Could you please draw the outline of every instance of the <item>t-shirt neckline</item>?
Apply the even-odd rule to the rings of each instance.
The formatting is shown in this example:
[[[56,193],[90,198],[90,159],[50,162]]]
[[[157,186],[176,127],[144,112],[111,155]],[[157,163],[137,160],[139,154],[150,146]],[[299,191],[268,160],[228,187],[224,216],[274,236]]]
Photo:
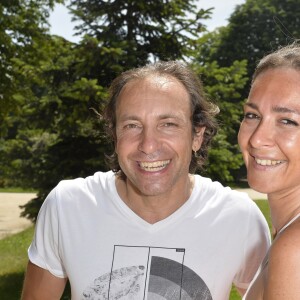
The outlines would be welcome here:
[[[112,198],[115,203],[120,210],[124,214],[141,227],[148,231],[154,232],[163,229],[169,225],[182,219],[181,217],[188,211],[194,202],[196,197],[195,196],[200,188],[200,182],[199,176],[195,175],[194,176],[195,183],[191,194],[189,198],[183,205],[170,215],[164,219],[153,224],[149,223],[143,219],[133,211],[129,208],[119,195],[116,186],[116,181],[115,175],[114,173],[110,181],[111,185],[111,191],[114,193]]]

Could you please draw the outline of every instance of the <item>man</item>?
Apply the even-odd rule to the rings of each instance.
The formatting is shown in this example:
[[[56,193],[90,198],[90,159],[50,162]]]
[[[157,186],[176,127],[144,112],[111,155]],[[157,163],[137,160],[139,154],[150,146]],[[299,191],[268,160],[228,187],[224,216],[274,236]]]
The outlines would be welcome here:
[[[245,194],[234,191],[199,175],[193,175],[196,168],[202,167],[206,159],[209,144],[216,131],[214,116],[218,110],[206,100],[198,78],[184,64],[177,62],[160,62],[123,73],[113,82],[110,91],[110,100],[105,114],[109,131],[113,139],[115,151],[110,160],[112,171],[105,173],[99,172],[89,177],[63,181],[49,194],[39,214],[35,236],[29,250],[29,263],[23,290],[23,299],[60,299],[67,279],[71,282],[72,299],[205,299],[224,300],[228,298],[232,284],[243,294],[266,252],[270,242],[268,226],[258,208]]]

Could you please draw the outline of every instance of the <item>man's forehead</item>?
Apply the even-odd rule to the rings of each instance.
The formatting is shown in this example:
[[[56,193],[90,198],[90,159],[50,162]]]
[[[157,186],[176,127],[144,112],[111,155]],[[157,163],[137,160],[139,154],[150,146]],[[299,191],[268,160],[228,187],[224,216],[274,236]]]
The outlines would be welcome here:
[[[167,74],[160,74],[154,73],[156,74],[150,74],[144,77],[140,78],[136,78],[131,80],[123,87],[122,91],[129,88],[137,85],[146,84],[150,84],[159,88],[163,88],[166,87],[166,88],[171,84],[182,85],[177,78]]]

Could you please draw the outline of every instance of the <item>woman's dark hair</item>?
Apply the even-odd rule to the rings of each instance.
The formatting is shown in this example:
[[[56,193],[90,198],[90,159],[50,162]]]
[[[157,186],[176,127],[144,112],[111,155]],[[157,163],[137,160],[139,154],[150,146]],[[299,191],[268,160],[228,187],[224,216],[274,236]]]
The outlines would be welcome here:
[[[150,76],[169,77],[173,77],[182,83],[189,95],[191,107],[191,118],[193,133],[195,134],[198,127],[206,127],[201,147],[196,153],[192,153],[192,157],[189,170],[192,174],[198,169],[202,169],[207,157],[210,144],[213,137],[217,131],[217,124],[214,116],[220,111],[217,106],[208,101],[204,93],[202,84],[200,80],[185,63],[177,61],[170,61],[164,62],[162,61],[151,64],[126,71],[119,75],[112,83],[109,90],[109,101],[104,114],[106,122],[108,135],[115,143],[116,135],[116,107],[119,95],[126,84],[134,80],[140,80]],[[119,165],[117,155],[114,151],[113,155],[107,156],[107,161],[110,168],[115,172],[119,172],[122,178],[126,178]]]
[[[300,70],[300,46],[298,42],[293,42],[295,43],[280,48],[274,52],[271,53],[262,58],[258,64],[252,78],[252,84],[258,75],[270,69],[283,68],[290,68]]]

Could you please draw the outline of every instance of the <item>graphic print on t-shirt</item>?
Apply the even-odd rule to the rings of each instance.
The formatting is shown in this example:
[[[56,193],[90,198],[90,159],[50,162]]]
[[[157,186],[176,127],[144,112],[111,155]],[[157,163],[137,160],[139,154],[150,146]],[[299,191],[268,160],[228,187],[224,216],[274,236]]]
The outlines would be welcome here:
[[[204,281],[193,271],[184,265],[185,248],[170,248],[115,245],[114,250],[111,272],[103,275],[94,280],[93,284],[86,289],[83,293],[82,300],[88,299],[99,300],[114,300],[118,299],[127,300],[131,299],[138,300],[212,300],[210,292]]]

